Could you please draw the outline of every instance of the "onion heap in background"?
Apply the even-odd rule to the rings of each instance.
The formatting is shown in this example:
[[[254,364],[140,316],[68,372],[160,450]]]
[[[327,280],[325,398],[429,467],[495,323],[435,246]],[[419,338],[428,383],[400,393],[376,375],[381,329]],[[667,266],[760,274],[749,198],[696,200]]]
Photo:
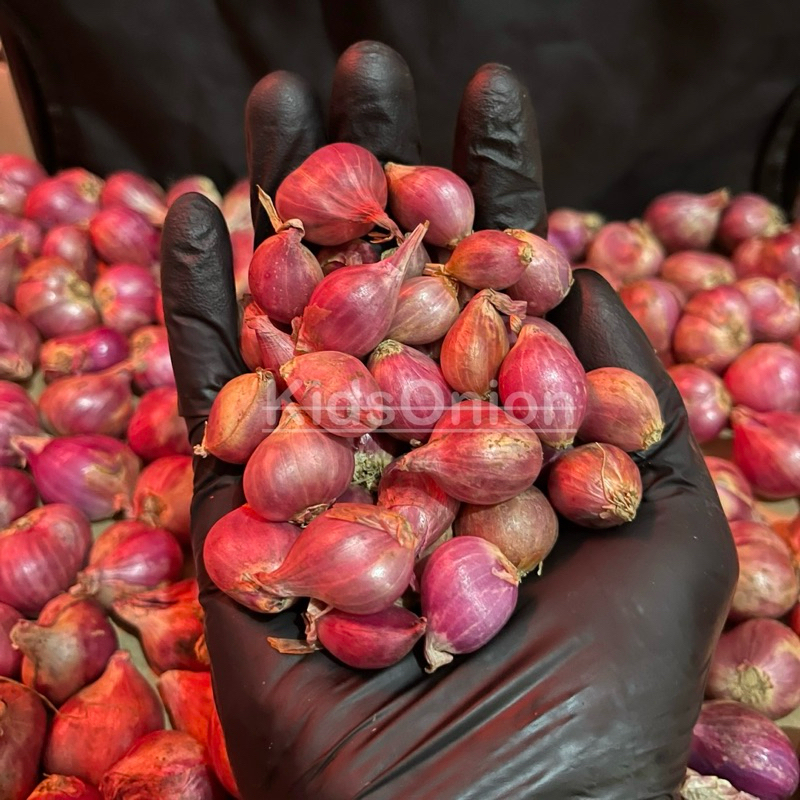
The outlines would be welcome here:
[[[160,227],[169,205],[183,192],[199,191],[221,207],[232,236],[236,290],[242,300],[241,350],[252,372],[232,380],[219,394],[197,454],[243,465],[246,505],[227,514],[210,531],[203,554],[216,585],[244,606],[267,615],[295,606],[307,622],[304,640],[272,640],[273,647],[294,657],[322,650],[357,670],[389,667],[418,646],[430,672],[486,644],[513,615],[520,579],[531,580],[557,540],[558,516],[599,531],[633,520],[643,495],[640,474],[631,454],[658,445],[664,426],[655,394],[643,379],[624,369],[583,370],[565,337],[542,317],[570,291],[572,264],[597,269],[616,287],[669,369],[688,406],[692,430],[702,443],[733,427],[735,462],[707,459],[736,539],[742,569],[730,623],[716,652],[684,790],[685,797],[789,797],[798,783],[798,762],[790,742],[773,722],[800,706],[800,625],[794,527],[772,530],[755,499],[799,496],[800,355],[790,346],[800,330],[800,236],[763,197],[674,193],[654,200],[641,221],[604,223],[597,215],[561,209],[551,213],[548,241],[523,231],[472,231],[474,206],[467,184],[443,168],[385,165],[356,145],[338,144],[317,151],[261,203],[276,233],[253,253],[248,186],[240,181],[223,199],[209,179],[191,175],[167,191],[130,171],[103,179],[77,168],[48,177],[37,164],[17,156],[0,156],[0,527],[0,676],[0,698],[8,709],[0,722],[0,797],[122,798],[135,791],[202,800],[236,793],[211,692],[196,581],[187,575],[192,467],[163,325],[157,258]],[[119,647],[116,624],[137,634],[161,696]],[[90,524],[112,520],[96,537]],[[164,707],[174,730],[164,730]]]

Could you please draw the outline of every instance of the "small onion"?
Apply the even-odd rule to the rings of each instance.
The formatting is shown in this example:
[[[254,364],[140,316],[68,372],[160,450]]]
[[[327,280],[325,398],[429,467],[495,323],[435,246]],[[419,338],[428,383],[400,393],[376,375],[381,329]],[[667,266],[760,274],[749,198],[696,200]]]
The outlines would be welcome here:
[[[15,468],[0,466],[0,528],[4,528],[12,522],[30,511],[37,505],[38,494],[32,479],[27,473]]]
[[[760,195],[743,193],[732,198],[722,214],[717,231],[717,239],[726,251],[733,251],[738,244],[753,237],[768,237],[776,235],[785,223],[785,218],[780,208],[776,206]]]
[[[145,267],[134,264],[115,264],[105,270],[95,282],[93,288],[93,295],[104,325],[128,335],[139,327],[153,323],[155,319],[155,305],[158,289],[151,271]]]
[[[12,439],[16,436],[31,436],[41,433],[38,411],[34,403],[22,387],[14,383],[0,380],[0,466],[21,466],[24,460],[19,452],[12,445]]]
[[[134,371],[134,383],[141,392],[164,386],[175,386],[175,378],[169,348],[167,331],[164,326],[153,325],[143,327],[134,332],[130,337],[131,365]]]
[[[209,721],[214,708],[214,703],[210,673],[185,670],[167,670],[156,679],[156,685],[174,729],[187,733],[200,743],[206,746]]]
[[[729,260],[719,255],[691,250],[686,250],[669,255],[664,261],[661,268],[660,277],[676,285],[688,298],[700,291],[711,289],[717,286],[733,284],[736,279],[736,273],[732,264]]]
[[[778,279],[785,277],[792,279],[796,284],[800,283],[800,230],[790,229],[773,237],[765,239],[761,253],[761,268],[766,276]]]
[[[779,411],[794,412],[800,411],[800,354],[786,345],[775,343],[755,344],[737,358],[726,371],[724,378],[725,384],[735,404],[742,405],[759,412]]]
[[[755,519],[755,501],[750,484],[736,465],[726,459],[710,456],[705,456],[705,462],[714,483],[726,517],[729,522]]]
[[[46,234],[42,242],[41,255],[47,257],[55,257],[68,262],[82,279],[88,282],[93,281],[96,276],[97,267],[96,259],[88,232],[83,227],[76,225],[60,225],[50,229]]]
[[[547,238],[549,242],[559,248],[573,264],[581,262],[584,257],[588,246],[605,221],[598,214],[582,212],[567,208],[560,208],[552,211],[548,214],[548,227]]]
[[[527,314],[540,316],[551,310],[563,300],[573,283],[572,271],[569,262],[558,249],[545,240],[526,231],[511,229],[505,232],[519,240],[530,252],[530,259],[518,280],[508,288],[508,295],[515,300],[524,300],[527,304]]]
[[[190,508],[193,491],[193,474],[192,458],[187,455],[172,455],[158,458],[143,468],[134,488],[132,503],[133,517],[155,527],[162,527],[174,534],[181,543],[188,544],[190,529]]]
[[[98,177],[85,170],[76,169],[62,172],[51,178],[43,180],[31,189],[26,199],[23,212],[25,216],[46,229],[62,224],[85,223],[99,210],[99,196],[103,183]]]
[[[287,388],[284,380],[280,372],[281,367],[294,357],[294,344],[290,335],[285,333],[270,322],[267,316],[261,313],[257,316],[246,318],[243,324],[243,339],[245,324],[255,336],[255,352],[250,352],[245,360],[249,363],[254,360],[256,365],[255,369],[262,368],[271,372],[275,380],[276,389],[283,391]]]
[[[171,455],[190,455],[191,451],[186,423],[179,414],[177,390],[171,387],[161,387],[146,392],[133,412],[127,427],[128,444],[134,452],[145,461],[152,461],[158,458]]]
[[[40,255],[42,240],[42,230],[35,222],[10,215],[0,211],[0,238],[13,237],[15,244],[11,246],[15,251],[13,255],[18,266],[23,268]]]
[[[37,329],[27,320],[10,307],[0,303],[0,380],[25,381],[31,377],[39,359],[40,338]]]
[[[381,259],[381,251],[377,245],[360,239],[355,239],[340,245],[321,248],[316,256],[325,275],[341,267],[364,264],[375,263]],[[422,266],[430,260],[426,258]],[[421,274],[422,268],[421,266],[417,274]],[[407,270],[406,279],[410,277]],[[424,250],[421,246],[420,251]]]
[[[28,800],[103,800],[98,790],[76,777],[60,775],[48,775],[36,788],[33,793],[29,796]]]
[[[459,316],[460,308],[458,301],[456,284],[446,277],[426,275],[407,279],[400,287],[397,306],[386,338],[410,345],[428,344],[442,338],[448,331]]]
[[[100,194],[100,204],[102,208],[106,208],[120,205],[131,209],[146,217],[152,223],[156,225],[162,225],[166,212],[165,193],[158,184],[132,171],[118,171],[108,175]]]
[[[710,442],[726,427],[732,407],[732,399],[722,380],[713,372],[692,364],[679,364],[670,367],[668,371],[680,394],[686,407],[690,428],[698,443]]]
[[[20,154],[8,153],[0,156],[0,209],[9,213],[18,215],[23,212],[26,198],[31,189],[48,178],[42,166],[34,160]]]
[[[25,687],[12,682],[0,681],[0,742],[0,796],[9,800],[25,800],[36,785],[39,775],[39,763],[47,732],[47,714],[41,701],[35,694]]]
[[[180,179],[171,185],[166,195],[166,204],[168,207],[172,205],[178,197],[190,192],[196,192],[206,197],[218,206],[222,204],[222,198],[213,180],[207,176],[201,175],[190,175]],[[249,184],[248,186],[248,207],[249,205]]]
[[[735,285],[746,298],[751,309],[753,337],[755,341],[784,341],[790,339],[800,331],[800,302],[795,284],[789,280],[776,281],[765,277],[753,277],[738,281]]]
[[[21,613],[6,603],[0,603],[0,678],[10,678],[14,679],[18,677],[21,663],[22,655],[17,648],[13,646],[8,634],[22,617]]]
[[[97,327],[78,334],[54,337],[43,344],[40,353],[41,366],[46,382],[58,377],[98,372],[109,368],[128,358],[129,348],[127,339],[119,332],[107,327]]]
[[[695,249],[706,249],[713,241],[722,212],[729,202],[730,195],[727,190],[721,189],[704,195],[685,192],[671,192],[655,198],[645,210],[644,219],[668,251]]]
[[[630,283],[620,289],[620,298],[628,310],[644,331],[656,352],[662,360],[668,363],[671,359],[671,349],[673,333],[680,317],[684,300],[681,294],[672,285],[660,280],[653,278]]]
[[[656,276],[664,259],[664,253],[660,244],[647,226],[635,220],[629,223],[619,222],[608,223],[598,231],[587,252],[587,266],[616,277],[623,283],[627,283]]]
[[[88,230],[94,247],[101,259],[108,263],[128,263],[148,267],[158,258],[159,238],[158,231],[138,212],[123,206],[107,207],[96,213],[89,222]]]

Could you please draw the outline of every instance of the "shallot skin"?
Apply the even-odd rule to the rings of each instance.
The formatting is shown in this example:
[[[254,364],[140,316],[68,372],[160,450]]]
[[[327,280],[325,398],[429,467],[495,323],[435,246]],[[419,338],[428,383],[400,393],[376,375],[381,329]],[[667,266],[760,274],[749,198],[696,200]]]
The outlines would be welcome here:
[[[733,251],[742,241],[754,237],[768,237],[776,235],[785,223],[785,217],[779,208],[760,195],[748,193],[743,193],[733,197],[722,213],[717,232],[717,239],[727,252]]]
[[[115,365],[127,358],[129,351],[128,341],[124,335],[110,328],[104,327],[97,327],[79,334],[53,338],[44,343],[40,352],[41,367],[46,381],[65,376],[99,372]]]
[[[23,387],[11,382],[0,380],[0,466],[8,466],[12,467],[21,466],[24,462],[24,458],[17,448],[11,444],[15,436],[34,436],[41,433],[41,429],[38,411],[33,401]]]
[[[508,290],[509,296],[515,300],[524,300],[527,304],[527,315],[540,316],[551,310],[563,300],[573,283],[572,270],[568,260],[558,249],[542,238],[523,230],[509,229],[505,232],[522,243],[530,253],[530,259],[520,277]]]
[[[38,781],[40,757],[47,733],[47,716],[44,705],[36,695],[26,688],[14,682],[0,681],[0,742],[0,796],[6,800],[25,800]]]
[[[629,223],[619,222],[608,223],[599,230],[588,249],[586,266],[614,277],[622,284],[653,277],[657,274],[664,259],[664,249],[647,226],[636,220]]]
[[[20,469],[0,466],[0,528],[4,528],[17,519],[30,511],[37,505],[38,493],[31,477]]]
[[[732,399],[721,378],[711,371],[692,364],[678,364],[670,367],[668,371],[678,390],[686,407],[690,428],[698,443],[714,440],[726,426],[732,407]]]
[[[685,250],[673,254],[667,257],[662,265],[660,275],[661,279],[672,283],[680,289],[688,298],[699,292],[713,288],[717,286],[733,284],[736,279],[736,272],[731,262],[723,257],[715,254],[698,251]]]
[[[730,461],[718,457],[706,456],[705,461],[715,485],[725,515],[729,522],[740,520],[753,520],[755,516],[755,499],[749,483],[737,466]]]
[[[60,775],[49,775],[36,787],[33,793],[29,796],[28,800],[103,800],[98,790],[76,777]]]
[[[754,345],[737,358],[726,371],[723,379],[735,405],[742,405],[759,412],[781,411],[786,412],[800,412],[800,354],[784,344],[774,343],[763,343]]]
[[[598,230],[602,227],[604,220],[600,215],[578,211],[568,208],[559,208],[550,212],[548,216],[548,241],[560,249],[573,264],[578,263],[583,259],[588,246]]]
[[[746,298],[751,310],[753,338],[756,342],[777,342],[789,340],[800,331],[800,299],[794,282],[788,279],[776,281],[769,278],[757,276],[738,281],[735,286]]]
[[[652,278],[630,283],[620,289],[619,295],[628,310],[644,331],[653,347],[663,362],[670,363],[672,358],[671,351],[673,333],[680,317],[684,298],[672,285],[662,280]]]
[[[136,483],[132,500],[132,517],[153,526],[164,528],[174,534],[181,543],[188,544],[190,529],[190,509],[193,490],[194,471],[191,457],[183,455],[173,455],[159,458],[144,467]]]
[[[645,210],[644,218],[655,234],[669,251],[692,249],[705,249],[710,245],[714,238],[722,211],[727,206],[730,196],[727,190],[722,189],[703,195],[686,192],[671,192],[655,198]]]
[[[459,316],[460,309],[456,284],[447,277],[425,275],[405,280],[399,290],[397,306],[389,329],[387,333],[387,338],[410,345],[420,345],[435,342],[444,336]]]
[[[28,380],[32,375],[39,360],[39,349],[41,341],[39,334],[36,328],[13,309],[0,303],[0,380],[23,381]]]

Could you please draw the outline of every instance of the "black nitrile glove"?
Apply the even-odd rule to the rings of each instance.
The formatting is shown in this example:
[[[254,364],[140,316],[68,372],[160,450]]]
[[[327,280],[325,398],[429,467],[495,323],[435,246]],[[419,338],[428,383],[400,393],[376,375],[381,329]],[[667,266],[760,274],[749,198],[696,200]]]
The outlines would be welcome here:
[[[202,567],[203,537],[218,518],[242,502],[241,469],[210,458],[196,460],[193,537],[217,702],[240,791],[245,800],[328,800],[432,798],[439,800],[674,799],[685,770],[692,728],[699,711],[708,664],[735,583],[736,557],[729,531],[701,455],[691,436],[680,397],[644,336],[606,282],[594,273],[580,270],[568,298],[549,317],[569,338],[586,369],[619,365],[641,374],[656,390],[667,425],[663,440],[640,460],[646,494],[635,522],[600,533],[562,522],[559,541],[539,577],[532,575],[521,582],[518,607],[507,626],[485,647],[428,676],[414,655],[381,672],[354,671],[321,652],[305,657],[282,655],[271,648],[266,637],[297,638],[298,614],[293,609],[273,617],[250,613],[215,588]],[[245,369],[239,355],[231,254],[223,219],[216,207],[199,195],[186,195],[170,209],[163,235],[163,284],[166,315],[181,404],[194,444],[201,439],[204,421],[219,387]],[[507,68],[482,66],[466,88],[457,126],[455,169],[472,185],[477,207],[476,227],[544,229],[545,217],[535,122],[527,93]],[[362,41],[343,54],[334,82],[329,139],[355,141],[387,161],[414,162],[419,153],[413,82],[401,57],[382,45]],[[248,103],[248,152],[252,180],[273,194],[283,176],[325,140],[320,114],[304,83],[294,75],[276,72],[258,83]]]

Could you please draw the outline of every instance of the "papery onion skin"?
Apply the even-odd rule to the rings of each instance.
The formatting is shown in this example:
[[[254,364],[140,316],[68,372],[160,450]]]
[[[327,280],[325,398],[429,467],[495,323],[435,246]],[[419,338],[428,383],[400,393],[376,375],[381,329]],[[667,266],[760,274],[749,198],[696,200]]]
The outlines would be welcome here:
[[[132,663],[130,653],[120,650],[111,657],[105,671],[98,680],[81,690],[64,704],[52,724],[44,755],[44,767],[47,772],[73,775],[95,785],[99,784],[106,771],[122,757],[136,741],[146,734],[163,727],[162,709],[156,693]]]
[[[46,382],[64,376],[98,372],[109,368],[126,359],[129,353],[128,341],[124,335],[110,328],[104,327],[97,327],[78,334],[54,337],[43,344],[40,353],[41,366]]]
[[[728,259],[715,254],[691,250],[684,250],[670,255],[663,262],[660,273],[661,279],[670,282],[679,288],[684,294],[688,298],[700,291],[708,290],[723,285],[729,285],[735,282],[737,275],[732,263]]]
[[[505,408],[511,415],[522,421],[538,434],[544,444],[560,449],[571,445],[585,416],[588,399],[586,373],[572,350],[565,347],[552,337],[526,325],[519,333],[517,341],[503,362],[498,375],[499,394]]]
[[[718,700],[704,703],[693,732],[689,766],[701,773],[713,774],[728,780],[741,791],[749,792],[762,800],[785,800],[794,794],[800,780],[800,766],[792,744],[786,734],[764,715],[735,701]]]
[[[95,279],[97,270],[96,258],[88,232],[82,226],[74,225],[61,225],[51,228],[44,237],[41,248],[41,255],[47,257],[56,257],[68,262],[83,280],[90,282]]]
[[[629,223],[619,222],[608,223],[599,230],[587,251],[586,266],[617,278],[622,284],[653,277],[657,274],[664,259],[664,249],[647,226],[636,220]]]
[[[101,207],[105,208],[117,205],[125,206],[141,214],[155,225],[162,225],[166,212],[165,193],[157,183],[131,171],[117,171],[107,176],[99,198]]]
[[[0,678],[6,677],[14,679],[18,677],[22,658],[22,654],[12,644],[8,634],[22,617],[21,613],[8,604],[0,602]]]
[[[425,275],[408,279],[400,287],[397,306],[386,337],[410,345],[428,344],[442,338],[458,318],[460,311],[455,283],[446,277]]]
[[[555,247],[542,238],[523,230],[510,229],[505,232],[518,240],[530,250],[530,260],[518,280],[508,288],[508,295],[515,300],[524,300],[527,304],[527,315],[540,316],[551,310],[563,300],[573,283],[572,270],[566,257]]]
[[[31,377],[39,359],[40,336],[35,326],[10,307],[0,303],[0,380],[25,381]]]
[[[0,211],[0,238],[13,237],[14,241],[14,252],[11,256],[16,264],[21,268],[25,267],[40,254],[42,239],[42,230],[35,222],[10,215]],[[16,281],[17,276],[13,275],[12,280]]]
[[[648,206],[644,214],[644,219],[668,251],[695,249],[702,250],[707,248],[713,241],[722,212],[730,200],[730,195],[727,190],[721,189],[704,195],[686,192],[671,192],[655,198]]]
[[[151,461],[161,457],[172,455],[187,455],[191,454],[186,423],[179,414],[177,390],[172,387],[161,387],[145,392],[131,417],[127,429],[127,437],[129,445],[134,452],[145,461]]]
[[[285,333],[272,324],[266,315],[260,314],[248,319],[246,315],[243,328],[246,324],[255,337],[255,349],[250,350],[245,359],[246,363],[254,362],[257,368],[262,368],[271,372],[274,378],[277,389],[281,392],[286,390],[286,384],[280,372],[280,368],[294,357],[295,349],[291,336]],[[249,341],[246,346],[249,350],[252,346]]]
[[[22,679],[24,683],[59,706],[76,692],[100,676],[118,645],[116,633],[99,605],[90,599],[77,599],[67,593],[55,597],[44,606],[36,622],[21,620],[11,632],[11,639],[24,655],[22,663]]]
[[[734,403],[761,412],[777,411],[794,412],[800,411],[800,355],[790,347],[777,343],[764,343],[754,345],[737,358],[726,371],[724,381]]]
[[[176,385],[174,372],[172,366],[166,328],[159,325],[143,326],[130,336],[131,364],[134,370],[134,382],[138,389],[143,392],[158,387]]]
[[[27,800],[103,800],[98,790],[76,777],[60,775],[49,775],[39,784]]]
[[[276,599],[274,611],[281,610],[285,598],[309,596],[349,613],[360,614],[375,613],[391,606],[406,589],[412,576],[417,539],[408,522],[401,516],[384,508],[353,503],[336,505],[316,517],[300,534],[280,567],[276,571],[255,575],[264,593],[265,609],[270,596]]]
[[[173,455],[159,458],[144,467],[136,483],[132,500],[132,517],[156,527],[162,527],[174,534],[181,544],[188,544],[191,520],[190,509],[193,492],[193,483],[194,475],[191,456]]]
[[[770,238],[765,239],[763,248],[761,252],[761,265],[765,275],[778,279],[787,277],[793,280],[796,284],[800,284],[800,230],[790,229]]]
[[[764,277],[753,277],[738,281],[735,286],[746,298],[751,309],[753,337],[754,341],[788,341],[800,331],[800,301],[797,288],[791,280],[785,279],[777,281]]]
[[[41,181],[31,189],[26,199],[23,212],[25,217],[34,221],[45,229],[61,224],[86,223],[99,209],[99,195],[102,188],[102,180],[85,170],[76,169],[62,172],[51,178]]]
[[[376,245],[361,239],[355,239],[338,246],[320,248],[317,257],[324,274],[345,266],[375,263],[381,259],[381,249]]]
[[[765,197],[750,193],[742,193],[732,198],[722,214],[717,231],[717,240],[726,251],[732,251],[743,241],[752,237],[769,237],[778,233],[785,223],[785,218],[780,208],[768,201]]]
[[[429,220],[431,224],[425,236],[426,243],[436,246],[452,248],[471,233],[475,209],[473,196],[467,183],[452,171],[436,166],[407,166],[388,162],[384,168],[387,177],[389,206],[392,218],[405,230],[412,230],[419,224]]]
[[[706,694],[713,699],[737,700],[775,720],[787,715],[800,705],[800,638],[787,626],[773,619],[751,619],[722,634],[718,643],[711,664]]]
[[[516,606],[519,576],[513,565],[498,548],[485,540],[470,536],[460,536],[443,543],[429,558],[422,575],[420,590],[423,616],[428,620],[425,644],[426,671],[431,672],[452,661],[454,654],[474,652],[494,637],[507,622]]]
[[[0,466],[19,466],[23,464],[23,459],[17,450],[11,445],[11,441],[14,436],[36,435],[41,432],[38,411],[34,403],[22,387],[14,383],[0,380]]]
[[[94,247],[101,259],[107,263],[128,263],[148,267],[157,259],[159,248],[159,235],[157,230],[144,216],[127,207],[116,206],[102,209],[93,216],[89,223],[88,229]]]
[[[272,369],[262,362],[261,352],[254,325],[259,316],[264,316],[263,311],[254,301],[250,300],[244,304],[241,323],[239,341],[240,352],[246,365],[253,371],[259,368]],[[289,337],[292,355],[294,350],[294,346]],[[267,323],[272,327],[271,323]]]
[[[584,441],[591,442],[596,441],[614,445],[626,451],[638,451],[650,448],[661,440],[664,424],[657,396],[648,383],[642,378],[629,370],[613,367],[594,369],[586,374],[587,396],[587,408],[577,435]]]
[[[304,521],[314,508],[329,506],[349,485],[353,476],[355,461],[352,447],[348,440],[333,435],[315,426],[298,405],[293,402],[284,408],[278,426],[256,449],[245,467],[243,485],[245,497],[254,510],[268,521]]]
[[[547,238],[549,242],[559,248],[572,263],[578,263],[583,260],[588,246],[597,232],[603,226],[604,220],[599,214],[578,211],[568,208],[561,208],[552,210],[548,215],[548,229]]]
[[[634,519],[642,499],[643,489],[638,467],[624,451],[612,445],[593,443],[575,448],[565,453],[556,460],[550,469],[548,480],[548,496],[555,509],[564,517],[586,527],[602,529],[616,526]]]
[[[39,763],[47,731],[47,716],[41,700],[26,687],[5,681],[0,681],[0,740],[4,744],[0,748],[0,796],[7,800],[26,800],[36,784],[39,776]]]
[[[30,511],[37,505],[38,493],[32,479],[26,472],[10,467],[0,467],[0,528],[4,528],[12,522]]]
[[[368,234],[375,225],[387,229],[392,237],[401,238],[400,231],[384,212],[387,200],[387,186],[384,174],[379,162],[367,149],[351,143],[334,143],[319,148],[283,180],[277,191],[275,200],[278,212],[283,219],[301,219],[304,225],[307,240],[320,245],[337,245]]]
[[[755,500],[749,483],[737,466],[728,460],[711,456],[705,456],[705,461],[719,496],[725,515],[729,522],[755,519]]]
[[[203,546],[203,559],[208,574],[217,587],[244,606],[255,611],[273,611],[275,604],[271,597],[265,605],[262,593],[252,576],[260,572],[272,572],[280,567],[300,532],[300,528],[288,523],[265,521],[246,504],[222,516],[210,529]],[[287,599],[283,607],[287,607],[293,603],[293,599]]]
[[[206,746],[209,720],[213,711],[214,704],[210,673],[185,670],[167,670],[156,679],[156,685],[174,729],[187,733],[200,743]]]
[[[78,509],[67,505],[54,503],[33,510],[0,532],[0,602],[10,605],[26,615],[35,615],[52,598],[68,589],[74,581],[78,571],[84,565],[91,542],[91,530],[88,520]]]
[[[673,333],[680,317],[683,303],[682,295],[667,282],[652,278],[630,283],[619,290],[620,298],[630,313],[643,329],[656,352],[663,361],[671,362],[671,348]]]
[[[95,281],[93,287],[93,295],[104,325],[128,335],[138,328],[155,322],[155,306],[158,289],[152,273],[148,268],[135,264],[116,264],[106,269]]]
[[[775,278],[776,276],[769,274],[765,268],[764,263],[765,246],[767,239],[759,237],[744,239],[734,250],[731,257],[739,279],[744,279],[759,276]]]
[[[555,544],[558,534],[558,521],[555,512],[543,493],[532,486],[506,502],[490,506],[465,504],[461,509],[454,525],[456,536],[473,536],[484,539],[498,547],[514,566],[523,578],[545,559]]]
[[[564,334],[553,324],[542,318],[534,316],[528,316],[522,317],[510,316],[508,325],[509,341],[511,345],[515,344],[518,338],[518,331],[516,330],[526,326],[530,326],[550,336],[572,351],[572,346]]]
[[[71,592],[77,596],[92,596],[106,608],[116,599],[131,594],[158,587],[162,584],[176,581],[180,578],[183,567],[183,556],[180,546],[174,536],[165,529],[154,527],[135,520],[128,520],[114,523],[101,533],[92,546],[89,554],[88,565],[78,573],[75,586]]]
[[[739,406],[732,411],[731,422],[734,434],[733,451],[733,460],[759,495],[768,499],[784,499],[800,495],[800,418],[798,414],[783,412],[755,412]]]
[[[418,538],[416,550],[418,557],[451,526],[461,504],[441,489],[434,479],[426,474],[406,471],[395,461],[383,471],[378,489],[378,504],[404,517]]]
[[[778,618],[788,612],[797,601],[799,585],[790,546],[769,527],[761,523],[749,521],[734,521],[730,525],[739,560],[739,574],[736,588],[730,609],[730,619],[740,620],[758,617]]]
[[[47,174],[39,163],[21,154],[12,153],[0,154],[0,209],[13,214],[22,214],[24,207],[25,199],[32,188],[47,179]]]
[[[357,438],[376,429],[382,423],[384,416],[381,388],[369,371],[359,360],[349,354],[330,351],[320,351],[296,356],[280,368],[280,373],[293,397],[313,423],[331,433],[348,438]]]
[[[711,371],[692,364],[678,364],[670,367],[668,371],[678,390],[686,407],[690,428],[698,443],[702,443],[714,440],[726,426],[733,405],[731,397],[721,378]]]

